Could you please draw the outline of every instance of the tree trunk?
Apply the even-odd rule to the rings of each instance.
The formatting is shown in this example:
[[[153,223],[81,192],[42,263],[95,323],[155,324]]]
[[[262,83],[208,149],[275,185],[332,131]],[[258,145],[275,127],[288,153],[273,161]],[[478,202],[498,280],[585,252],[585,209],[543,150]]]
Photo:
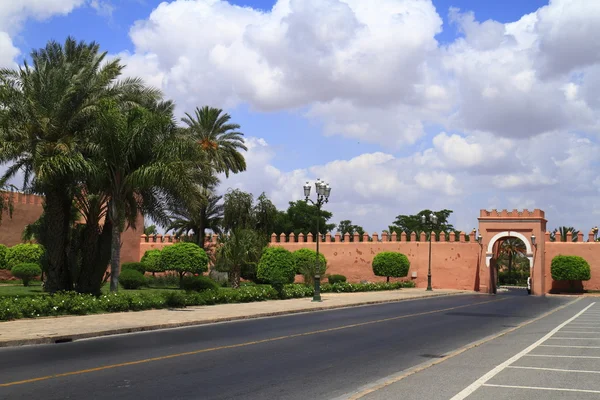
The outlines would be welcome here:
[[[509,256],[508,261],[508,284],[512,284],[511,276],[512,268],[513,253],[509,253],[508,256]]]
[[[229,280],[231,288],[237,289],[240,287],[241,267],[240,265],[235,265],[230,268],[228,275]]]
[[[104,226],[101,229],[95,221],[90,224],[90,218],[86,227],[83,233],[81,248],[80,272],[76,284],[76,290],[80,293],[87,293],[96,295],[100,295],[104,276],[111,260],[112,234],[113,226],[110,219],[106,219]]]
[[[201,248],[205,249],[205,229],[206,231],[205,222],[206,211],[205,207],[202,207],[200,211],[200,216],[198,236],[198,244]]]
[[[388,275],[386,282],[389,283],[390,282],[390,278]]]
[[[41,241],[46,250],[46,267],[47,273],[44,288],[47,292],[52,293],[62,290],[71,290],[72,288],[70,275],[67,263],[67,250],[70,226],[70,219],[71,203],[65,194],[52,191],[47,191],[45,195],[44,207],[45,219]]]
[[[110,217],[112,224],[111,253],[111,267],[110,290],[112,292],[118,292],[118,280],[120,269],[120,260],[121,238],[120,226],[118,218],[118,212],[116,203],[111,200],[110,209]]]

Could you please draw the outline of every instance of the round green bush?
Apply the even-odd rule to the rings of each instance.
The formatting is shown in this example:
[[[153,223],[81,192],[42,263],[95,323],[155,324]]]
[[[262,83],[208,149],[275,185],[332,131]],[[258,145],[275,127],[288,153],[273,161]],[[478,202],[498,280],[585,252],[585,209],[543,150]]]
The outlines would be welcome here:
[[[13,266],[11,270],[11,274],[15,277],[22,280],[24,286],[28,286],[30,281],[35,277],[41,275],[42,271],[39,265],[35,263],[21,263]]]
[[[5,258],[7,269],[11,269],[15,266],[19,264],[28,263],[40,264],[45,251],[42,245],[36,244],[18,244],[9,248],[8,249]]]
[[[183,278],[181,288],[187,291],[192,291],[201,292],[201,291],[218,289],[220,285],[208,277],[204,276],[187,276]]]
[[[317,271],[316,264],[316,251],[304,248],[294,251],[293,254],[297,274],[302,274],[306,283],[310,283],[314,281],[314,277],[317,273],[322,276],[326,273],[327,261],[325,257],[322,253],[319,253],[319,267]]]
[[[591,279],[590,264],[583,258],[578,256],[558,255],[552,259],[551,266],[551,273],[553,280],[560,281],[582,281]]]
[[[8,247],[2,244],[0,244],[0,270],[7,269],[6,256],[8,249]]]
[[[201,274],[208,271],[208,257],[205,251],[196,244],[189,242],[181,242],[165,247],[162,252],[160,259],[160,266],[165,271],[175,271],[179,273],[181,281],[185,273]]]
[[[158,249],[152,249],[146,251],[141,259],[141,263],[143,263],[147,272],[151,272],[153,273],[165,271],[162,268],[160,261],[162,252]]]
[[[121,271],[128,270],[134,270],[139,272],[143,275],[146,271],[145,263],[144,265],[142,262],[130,262],[126,263],[121,264]]]
[[[146,281],[144,275],[140,272],[134,269],[125,269],[121,271],[118,280],[120,285],[125,289],[138,289],[144,285]]]
[[[347,280],[346,276],[338,274],[333,274],[335,275],[330,275],[328,278],[328,283],[333,284],[338,283],[342,283],[347,281]]]
[[[381,252],[374,257],[372,264],[373,271],[376,276],[386,276],[389,283],[389,277],[406,277],[408,274],[410,263],[406,255],[396,252]]]
[[[296,273],[296,269],[294,261],[294,257],[291,252],[281,247],[268,247],[264,249],[257,267],[257,278],[276,286],[293,283]]]

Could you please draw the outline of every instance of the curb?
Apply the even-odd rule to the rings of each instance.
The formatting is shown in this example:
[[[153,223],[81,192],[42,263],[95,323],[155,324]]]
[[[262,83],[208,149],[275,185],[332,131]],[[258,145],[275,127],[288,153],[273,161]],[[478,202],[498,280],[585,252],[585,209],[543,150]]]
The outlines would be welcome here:
[[[128,328],[123,328],[69,335],[48,336],[37,338],[0,341],[0,348],[43,344],[66,343],[81,339],[85,339],[130,333],[134,333],[176,328],[206,325],[210,324],[254,319],[270,317],[290,315],[302,313],[340,309],[381,304],[398,302],[419,300],[440,297],[447,297],[468,294],[478,294],[465,291],[466,292],[436,294],[420,297],[397,299],[371,301],[340,305],[315,307],[292,310],[269,312],[250,315],[231,317],[215,318],[208,320],[191,321],[152,325]]]

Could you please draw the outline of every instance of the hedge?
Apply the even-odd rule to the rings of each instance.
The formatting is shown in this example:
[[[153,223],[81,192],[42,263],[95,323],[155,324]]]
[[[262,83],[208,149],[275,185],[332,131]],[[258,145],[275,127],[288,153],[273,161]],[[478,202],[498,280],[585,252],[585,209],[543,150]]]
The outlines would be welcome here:
[[[123,269],[120,273],[118,279],[120,285],[125,289],[138,289],[146,284],[146,281],[144,275],[136,269]]]
[[[126,263],[121,264],[121,272],[125,271],[126,270],[134,270],[142,274],[143,275],[146,271],[146,265],[141,262],[130,262]]]
[[[409,271],[410,263],[406,255],[396,252],[381,252],[374,257],[372,264],[373,271],[376,276],[382,276],[387,277],[387,283],[390,277],[406,277]]]
[[[45,252],[43,246],[36,244],[18,244],[9,248],[6,253],[5,260],[7,267],[10,270],[13,266],[24,263],[34,263],[39,265]]]
[[[281,295],[282,285],[292,283],[294,280],[296,273],[294,258],[291,252],[281,247],[268,247],[264,249],[257,267],[257,278],[269,283],[275,287]]]
[[[42,273],[41,267],[35,263],[22,263],[12,267],[11,274],[15,277],[22,280],[24,286],[29,286],[29,282],[34,278],[41,275]]]
[[[347,279],[346,276],[338,274],[335,274],[328,276],[328,282],[331,284],[346,282]]]
[[[316,268],[316,251],[304,248],[305,249],[300,249],[293,252],[294,261],[297,274],[302,274],[305,282],[309,284],[314,281],[314,277],[317,273],[322,276],[326,273],[327,261],[325,257],[322,253],[319,253],[319,268],[317,272]]]
[[[2,244],[0,244],[0,270],[7,269],[6,256],[8,249],[8,247]]]
[[[208,277],[204,276],[188,276],[183,278],[182,285],[181,284],[183,290],[190,291],[194,291],[199,292],[207,290],[214,290],[219,288],[219,284],[213,280]]]
[[[572,286],[575,281],[591,280],[590,264],[583,258],[578,256],[566,255],[557,255],[552,259],[551,266],[551,273],[553,280],[560,281],[570,281]]]

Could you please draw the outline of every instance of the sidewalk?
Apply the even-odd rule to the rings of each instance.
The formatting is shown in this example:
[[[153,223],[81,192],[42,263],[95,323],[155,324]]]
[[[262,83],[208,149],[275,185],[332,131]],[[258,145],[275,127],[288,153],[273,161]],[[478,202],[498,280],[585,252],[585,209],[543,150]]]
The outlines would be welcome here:
[[[244,303],[191,307],[183,309],[167,309],[132,312],[42,318],[0,322],[0,347],[48,343],[117,334],[212,323],[313,311],[409,300],[421,298],[460,294],[472,292],[457,290],[436,290],[429,292],[423,289],[412,288],[395,291],[366,292],[358,293],[332,293],[322,294],[323,302],[312,302],[310,298]]]

